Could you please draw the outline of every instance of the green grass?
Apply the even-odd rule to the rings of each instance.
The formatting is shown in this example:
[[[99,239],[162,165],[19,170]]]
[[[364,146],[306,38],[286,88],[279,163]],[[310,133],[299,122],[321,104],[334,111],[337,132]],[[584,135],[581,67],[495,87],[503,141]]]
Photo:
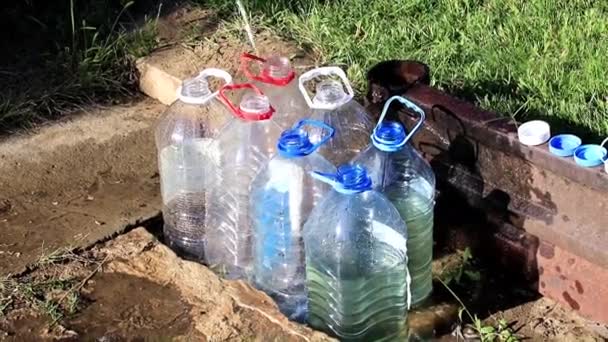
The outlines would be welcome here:
[[[244,0],[246,8],[253,13],[253,27],[264,25],[303,44],[319,54],[324,62],[348,65],[348,74],[359,89],[364,87],[366,70],[383,59],[417,59],[430,65],[434,85],[467,99],[475,101],[485,108],[522,120],[532,118],[545,118],[559,127],[593,136],[608,134],[608,2],[588,0],[348,0],[341,1],[302,0]],[[216,1],[217,7],[237,13],[233,1]]]
[[[9,25],[14,28],[13,38],[4,40],[0,45],[3,49],[14,52],[14,58],[5,56],[0,75],[0,82],[4,90],[0,95],[0,134],[62,116],[86,104],[112,101],[133,93],[137,88],[137,77],[134,66],[135,59],[149,53],[156,45],[156,18],[139,20],[137,25],[125,24],[133,21],[130,12],[133,2],[110,2],[99,0],[76,1],[72,0],[62,0],[52,5],[30,2],[5,4]]]

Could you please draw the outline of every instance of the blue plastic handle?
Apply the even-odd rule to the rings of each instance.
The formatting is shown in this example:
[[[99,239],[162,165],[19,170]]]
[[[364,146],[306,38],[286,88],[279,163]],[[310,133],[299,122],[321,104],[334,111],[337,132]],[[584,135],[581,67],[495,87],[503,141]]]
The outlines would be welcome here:
[[[403,143],[399,145],[401,146],[405,145],[417,131],[421,128],[426,118],[425,112],[416,104],[401,96],[396,95],[388,99],[383,108],[381,115],[377,124],[373,131],[372,135],[375,135],[377,130],[383,122],[390,105],[394,101],[398,101],[404,105],[404,106],[418,114],[419,114],[420,118],[416,124],[408,134]]]
[[[327,130],[328,132],[317,144],[313,144],[312,152],[316,151],[318,148],[324,144],[335,135],[335,129],[331,126],[321,121],[309,119],[302,119],[295,124],[291,129],[297,130],[306,125],[321,128]]]
[[[314,178],[330,185],[337,191],[341,193],[350,195],[367,191],[372,189],[372,182],[365,168],[360,165],[344,164],[337,168],[337,173],[335,174],[316,171],[311,171],[310,175]]]

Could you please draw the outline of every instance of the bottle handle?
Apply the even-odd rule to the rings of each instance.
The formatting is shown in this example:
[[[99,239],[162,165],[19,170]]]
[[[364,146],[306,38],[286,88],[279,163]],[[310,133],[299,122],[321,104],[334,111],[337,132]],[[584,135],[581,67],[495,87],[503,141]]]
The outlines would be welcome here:
[[[224,80],[225,84],[232,84],[232,76],[227,72],[221,69],[215,68],[206,68],[199,73],[194,79],[202,79],[206,81],[210,77],[215,77]],[[202,98],[186,97],[181,94],[182,90],[181,84],[177,89],[177,98],[184,100],[189,103],[203,104],[215,97],[219,94],[219,89],[216,91]]]
[[[337,170],[335,174],[316,171],[310,171],[311,177],[332,186],[334,190],[340,193],[349,195],[364,192],[372,189],[372,182],[365,169],[359,165],[355,164],[342,164]],[[348,185],[345,183],[349,178],[352,180],[354,175],[356,182]]]
[[[313,69],[301,75],[298,80],[299,89],[307,104],[312,109],[324,109],[329,110],[334,109],[338,106],[351,100],[354,96],[354,92],[348,79],[345,73],[341,68],[333,66],[321,67]],[[338,105],[330,104],[314,104],[310,96],[305,87],[305,83],[320,76],[330,76],[332,75],[338,76],[341,80],[347,92],[347,96],[343,102]]]
[[[292,129],[300,129],[301,127],[306,125],[321,128],[327,130],[328,132],[318,143],[314,144],[311,150],[312,153],[334,136],[336,130],[331,126],[321,121],[309,119],[302,119],[293,126]]]
[[[384,106],[380,117],[378,122],[373,131],[372,135],[375,135],[377,130],[383,122],[391,103],[394,101],[398,101],[406,107],[414,112],[419,115],[419,119],[415,125],[407,135],[403,142],[401,146],[405,145],[417,132],[422,126],[426,118],[425,112],[417,105],[404,97],[396,95],[388,99]]]
[[[332,188],[337,189],[341,188],[341,185],[338,179],[336,174],[328,173],[317,171],[310,171],[309,173],[311,177],[322,182],[327,184],[331,186]]]
[[[267,60],[249,53],[243,53],[240,58],[241,62],[241,69],[245,75],[248,79],[271,84],[278,86],[284,86],[290,83],[295,77],[295,72],[292,70],[286,77],[280,78],[272,77],[268,75],[263,72],[257,75],[252,72],[249,67],[252,62],[256,62],[261,64],[266,63]]]
[[[226,91],[238,90],[243,89],[250,89],[254,91],[257,95],[261,96],[265,96],[261,90],[254,85],[250,83],[244,83],[240,84],[226,84],[220,88],[218,97],[230,110],[234,115],[242,119],[249,120],[258,121],[270,119],[275,111],[271,104],[269,106],[269,110],[265,112],[257,113],[253,113],[247,112],[236,106],[228,99],[226,95]]]

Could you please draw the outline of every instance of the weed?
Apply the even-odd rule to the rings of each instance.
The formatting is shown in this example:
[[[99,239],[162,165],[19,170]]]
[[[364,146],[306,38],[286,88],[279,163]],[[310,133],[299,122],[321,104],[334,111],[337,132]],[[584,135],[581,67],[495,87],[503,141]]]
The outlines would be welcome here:
[[[49,253],[45,251],[43,245],[42,252],[39,258],[35,264],[36,267],[43,267],[52,264],[63,262],[71,259],[71,257],[76,255],[72,252],[72,248],[68,247],[59,248],[54,250]]]
[[[472,324],[469,326],[465,326],[465,329],[459,329],[458,334],[462,335],[466,338],[479,338],[483,342],[492,342],[496,341],[505,342],[518,342],[520,338],[513,331],[509,326],[509,324],[503,319],[499,320],[498,324],[495,326],[485,324],[477,315],[470,312],[464,303],[448,285],[447,283],[440,279],[438,279],[446,289],[459,303],[461,307],[457,315],[462,326],[465,321],[462,316],[463,312],[465,313]],[[475,336],[467,336],[467,327],[471,327]]]
[[[59,304],[52,300],[48,299],[40,302],[39,307],[52,321],[50,326],[53,326],[59,322],[64,318],[64,314],[59,305]]]
[[[74,292],[70,292],[67,297],[67,309],[66,309],[68,314],[71,315],[75,314],[78,310],[80,302],[80,297],[78,293]]]
[[[21,303],[34,308],[46,314],[51,320],[53,325],[60,321],[65,315],[60,303],[52,298],[51,294],[57,291],[66,291],[76,280],[71,278],[65,279],[50,279],[38,280],[5,278],[2,282],[0,289],[0,303],[2,303],[0,312],[4,315],[13,304]]]
[[[43,247],[43,252],[35,266],[29,273],[19,276],[8,276],[0,281],[0,315],[4,315],[13,308],[20,307],[30,307],[48,316],[51,321],[50,325],[54,326],[65,318],[78,312],[81,301],[80,290],[101,268],[103,264],[107,261],[107,257],[100,262],[74,253],[71,248],[62,248],[46,253]],[[84,266],[94,264],[94,268],[86,277],[58,275],[53,266],[67,262],[76,262]]]
[[[469,248],[457,252],[458,259],[451,265],[449,265],[439,272],[438,278],[447,284],[454,282],[459,285],[463,281],[464,277],[474,282],[479,282],[481,278],[481,274],[473,265],[474,260],[471,252]]]
[[[475,260],[469,248],[457,253],[458,258],[455,265],[446,268],[436,278],[454,298],[458,301],[460,308],[458,315],[460,326],[457,332],[465,338],[479,339],[483,342],[492,342],[496,341],[505,342],[515,342],[520,339],[516,336],[505,320],[500,320],[496,326],[486,324],[475,314],[471,313],[465,304],[452,288],[448,285],[452,283],[458,286],[463,286],[468,287],[477,285],[481,279],[481,274],[474,266]],[[463,313],[466,313],[466,319],[463,319]],[[470,324],[464,322],[469,320]],[[464,324],[464,328],[460,329]]]
[[[28,127],[45,120],[59,117],[79,108],[84,104],[96,102],[106,102],[113,98],[131,94],[135,91],[137,79],[134,66],[135,58],[149,53],[156,45],[156,19],[146,19],[144,24],[137,28],[129,29],[119,24],[121,19],[133,2],[127,2],[115,16],[106,16],[111,13],[104,1],[94,1],[82,3],[69,0],[68,16],[56,11],[65,10],[65,6],[49,9],[34,21],[39,23],[40,29],[46,29],[53,32],[47,32],[51,39],[56,38],[53,46],[42,46],[41,60],[14,61],[17,72],[7,72],[1,75],[1,80],[9,90],[0,95],[0,133],[5,133],[17,128]],[[97,27],[88,22],[87,14],[93,22],[100,23]],[[45,5],[31,5],[35,9],[42,9]],[[32,28],[28,27],[24,35],[29,33]],[[70,18],[67,22],[60,18]],[[13,45],[21,43],[13,41]],[[23,7],[28,5],[14,5]]]

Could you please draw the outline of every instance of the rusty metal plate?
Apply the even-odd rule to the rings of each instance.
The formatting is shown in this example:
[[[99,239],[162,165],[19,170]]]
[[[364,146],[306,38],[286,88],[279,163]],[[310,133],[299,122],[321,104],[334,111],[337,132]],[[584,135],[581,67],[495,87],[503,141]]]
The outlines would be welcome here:
[[[586,317],[599,321],[608,322],[608,270],[600,267],[563,249],[546,242],[541,242],[536,255],[539,276],[538,289],[540,293],[557,301]]]

